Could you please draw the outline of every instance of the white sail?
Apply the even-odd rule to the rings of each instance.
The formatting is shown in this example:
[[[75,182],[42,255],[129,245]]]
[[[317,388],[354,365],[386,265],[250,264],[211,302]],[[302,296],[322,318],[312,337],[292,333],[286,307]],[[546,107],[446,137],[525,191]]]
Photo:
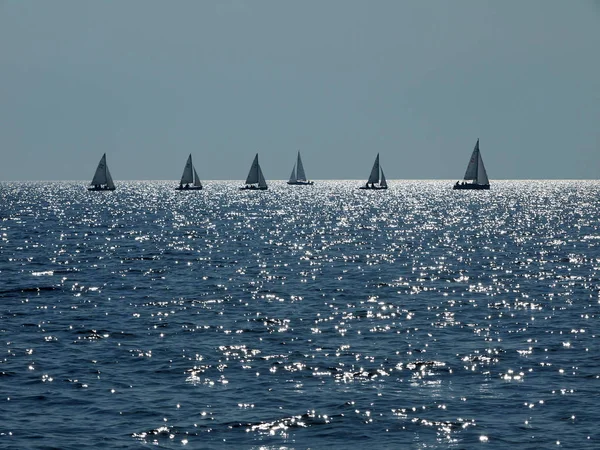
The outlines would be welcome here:
[[[297,170],[296,179],[299,181],[303,181],[303,182],[307,181],[302,161],[300,156],[300,152],[298,150],[297,163]]]
[[[297,180],[296,171],[296,164],[295,164],[292,171],[289,179],[289,183],[296,183],[298,179]]]
[[[377,154],[375,161],[368,180],[367,183],[371,184],[372,183],[378,183],[379,181],[379,173],[380,169],[379,162],[379,154]]]
[[[470,159],[464,176],[465,180],[473,181],[477,181],[478,166],[480,158],[479,153],[480,153],[479,148],[479,139],[478,139]]]
[[[195,168],[193,168],[194,178],[194,186],[197,187],[202,187],[202,184],[197,173]]]
[[[190,154],[186,162],[181,179],[180,184],[184,185],[187,184],[193,183],[194,180],[193,175],[192,169],[193,167],[191,154]]]
[[[487,185],[489,184],[489,180],[487,174],[480,152],[478,152],[477,176],[476,182],[480,185]]]
[[[383,188],[387,188],[387,184],[386,179],[382,168],[381,171],[381,177],[379,186]]]
[[[114,183],[107,165],[106,160],[106,154],[104,154],[101,159],[97,167],[96,171],[90,184],[94,186],[100,186],[105,185],[109,187],[107,188],[113,189],[115,188]]]
[[[256,154],[247,177],[246,182],[247,185],[259,183],[259,171],[258,154]]]

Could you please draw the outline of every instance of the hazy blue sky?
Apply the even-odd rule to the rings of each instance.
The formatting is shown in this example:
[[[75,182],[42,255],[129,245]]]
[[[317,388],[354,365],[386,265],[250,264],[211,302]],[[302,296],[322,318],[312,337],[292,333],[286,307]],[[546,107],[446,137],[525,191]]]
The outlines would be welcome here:
[[[221,0],[158,1],[146,0],[56,0],[50,1],[0,0],[0,180],[90,179],[102,154],[106,152],[114,179],[179,179],[188,153],[192,153],[201,179],[244,179],[257,150],[266,179],[287,179],[299,148],[309,177],[366,179],[378,151],[388,179],[460,178],[478,136],[490,179],[539,178],[600,178],[600,2],[595,0],[370,0]]]

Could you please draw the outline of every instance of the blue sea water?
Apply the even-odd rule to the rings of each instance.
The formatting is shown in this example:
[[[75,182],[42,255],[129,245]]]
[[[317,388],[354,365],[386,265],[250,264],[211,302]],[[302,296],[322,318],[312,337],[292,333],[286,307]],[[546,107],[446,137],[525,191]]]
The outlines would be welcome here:
[[[495,181],[490,191],[452,191],[452,181],[392,181],[387,192],[358,190],[361,181],[321,181],[312,186],[288,186],[283,182],[271,182],[269,191],[238,191],[236,182],[210,182],[199,192],[176,192],[169,182],[121,182],[115,192],[87,192],[83,182],[4,182],[0,188],[0,448],[302,448],[521,448],[600,449],[597,420],[600,409],[600,183],[591,181]]]

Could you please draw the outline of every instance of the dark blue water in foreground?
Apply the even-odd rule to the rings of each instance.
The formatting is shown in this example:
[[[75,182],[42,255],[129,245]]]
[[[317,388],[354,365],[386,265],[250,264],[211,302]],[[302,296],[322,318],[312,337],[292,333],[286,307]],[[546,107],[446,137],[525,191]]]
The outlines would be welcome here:
[[[122,182],[114,193],[87,193],[83,183],[0,183],[0,448],[359,448],[600,448],[598,425],[600,393],[600,182],[495,182],[489,192],[451,191],[452,182],[391,182],[389,191],[370,192],[355,189],[362,182],[340,181],[293,187],[274,182],[267,192],[241,192],[235,182],[213,182],[200,192],[174,192],[174,182]]]

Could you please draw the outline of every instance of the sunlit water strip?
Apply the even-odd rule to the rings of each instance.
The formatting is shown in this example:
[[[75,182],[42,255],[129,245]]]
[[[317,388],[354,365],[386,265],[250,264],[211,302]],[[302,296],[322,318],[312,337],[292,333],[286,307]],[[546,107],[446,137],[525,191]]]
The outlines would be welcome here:
[[[0,183],[0,334],[5,350],[0,360],[0,448],[138,448],[147,444],[168,448],[343,448],[372,445],[378,448],[600,448],[596,422],[600,367],[598,335],[600,244],[600,184],[592,181],[502,181],[485,192],[452,191],[452,181],[391,181],[388,191],[357,190],[362,181],[321,181],[312,186],[288,186],[283,182],[271,182],[268,192],[238,191],[239,182],[206,182],[202,192],[175,192],[175,182],[120,182],[115,192],[87,192],[83,182],[40,182]]]

